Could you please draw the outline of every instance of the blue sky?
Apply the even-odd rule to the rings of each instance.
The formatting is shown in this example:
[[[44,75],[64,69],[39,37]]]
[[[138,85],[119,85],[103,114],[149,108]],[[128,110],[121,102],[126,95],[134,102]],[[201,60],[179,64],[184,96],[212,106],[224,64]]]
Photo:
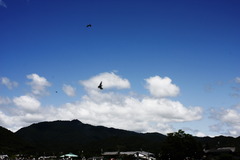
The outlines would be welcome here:
[[[0,125],[14,131],[31,124],[43,121],[78,119],[84,123],[144,132],[159,132],[164,134],[182,129],[191,134],[199,136],[210,136],[220,135],[240,136],[240,131],[240,40],[240,2],[236,0],[229,1],[186,0],[157,1],[135,0],[130,1],[124,0],[86,0],[0,0],[0,97]],[[98,90],[97,85],[103,80],[103,90]],[[85,26],[92,23],[92,27]]]

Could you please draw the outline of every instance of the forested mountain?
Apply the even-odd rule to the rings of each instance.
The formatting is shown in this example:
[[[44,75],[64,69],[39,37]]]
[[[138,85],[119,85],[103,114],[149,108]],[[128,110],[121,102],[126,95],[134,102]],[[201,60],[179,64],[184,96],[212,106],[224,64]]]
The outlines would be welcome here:
[[[119,150],[123,151],[132,150],[150,150],[155,151],[159,150],[161,146],[161,142],[167,137],[158,133],[146,133],[146,134],[123,130],[111,128],[100,126],[93,126],[88,124],[84,124],[76,119],[72,121],[62,121],[46,122],[42,122],[37,124],[33,124],[27,127],[21,129],[15,133],[15,134],[34,146],[37,146],[38,152],[79,152],[83,151],[87,154],[98,153],[100,154],[101,150],[106,151],[114,151]]]
[[[207,149],[219,148],[226,147],[236,147],[236,151],[239,152],[240,152],[240,137],[235,138],[227,136],[217,136],[213,138],[209,137],[196,137],[197,140],[202,143],[204,148]]]
[[[167,136],[157,133],[140,133],[118,129],[103,127],[105,126],[95,126],[83,123],[78,120],[74,120],[70,121],[64,121],[42,122],[30,125],[30,126],[22,128],[14,133],[4,128],[0,127],[0,150],[1,154],[11,154],[16,153],[40,155],[44,154],[49,155],[60,155],[64,153],[72,152],[79,155],[84,154],[85,156],[96,155],[100,155],[102,151],[120,151],[143,150],[158,154],[162,148],[163,142],[166,140]],[[240,137],[237,138],[220,136],[215,138],[205,137],[194,137],[197,141],[201,143],[203,147],[207,149],[221,147],[236,147],[238,153],[239,152],[240,144]]]
[[[7,153],[14,153],[24,150],[29,149],[27,148],[31,146],[28,144],[23,140],[15,134],[12,132],[0,126],[0,154]]]

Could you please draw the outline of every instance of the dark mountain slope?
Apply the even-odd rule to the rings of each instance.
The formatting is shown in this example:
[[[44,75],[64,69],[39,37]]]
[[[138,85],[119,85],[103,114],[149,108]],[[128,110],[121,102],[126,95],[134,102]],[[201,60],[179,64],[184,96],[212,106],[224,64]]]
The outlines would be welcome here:
[[[165,138],[165,136],[161,134],[157,133],[149,133],[145,134],[129,131],[111,128],[100,126],[93,126],[88,124],[84,124],[76,119],[72,121],[62,121],[46,122],[42,122],[37,124],[33,124],[27,127],[23,128],[16,132],[16,135],[22,138],[33,145],[37,147],[38,151],[43,152],[74,152],[86,151],[90,154],[95,153],[100,153],[101,150],[111,151],[115,150],[122,150],[120,151],[129,150],[138,150],[142,149],[154,152],[160,149],[161,143]]]
[[[8,130],[7,129],[0,126],[0,148],[1,154],[9,154],[18,152],[22,150],[25,150],[31,148],[29,144],[28,146],[22,139],[18,137],[12,132]]]
[[[0,150],[1,154],[17,154],[19,153],[37,155],[53,155],[51,154],[60,155],[63,153],[72,152],[81,156],[83,150],[85,156],[99,155],[101,151],[120,151],[143,150],[158,154],[161,150],[161,146],[165,144],[163,142],[167,137],[158,133],[138,133],[119,129],[109,128],[101,126],[95,126],[83,123],[77,120],[65,121],[43,122],[31,125],[21,129],[15,133],[12,132],[4,128],[0,127]],[[197,141],[201,142],[204,148],[209,149],[221,147],[236,147],[236,151],[240,153],[240,137],[237,138],[221,136],[212,138],[208,137],[194,137]]]
[[[217,136],[212,138],[210,137],[196,137],[197,140],[202,143],[204,148],[207,149],[219,148],[224,147],[234,147],[236,148],[236,152],[240,152],[240,137],[235,138],[233,137],[221,136]]]

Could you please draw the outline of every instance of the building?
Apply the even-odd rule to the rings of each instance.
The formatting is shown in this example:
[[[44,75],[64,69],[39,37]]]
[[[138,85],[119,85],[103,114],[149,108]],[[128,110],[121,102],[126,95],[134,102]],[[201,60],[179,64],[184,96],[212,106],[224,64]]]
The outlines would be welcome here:
[[[128,157],[128,160],[130,156],[131,159],[135,159],[150,160],[156,160],[156,159],[153,153],[142,151],[129,151],[123,152],[115,151],[113,152],[104,152],[103,151],[102,156],[104,156],[104,158],[113,159],[120,159],[118,158],[125,159],[123,158]]]
[[[222,148],[213,149],[205,150],[204,148],[204,152],[207,153],[234,153],[236,149],[235,147],[220,147]]]

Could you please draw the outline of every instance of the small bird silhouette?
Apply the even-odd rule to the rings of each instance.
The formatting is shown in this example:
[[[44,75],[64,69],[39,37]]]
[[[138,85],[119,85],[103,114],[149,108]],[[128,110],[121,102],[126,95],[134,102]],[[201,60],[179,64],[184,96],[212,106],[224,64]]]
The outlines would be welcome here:
[[[89,24],[85,26],[88,28],[89,27],[93,27],[91,26],[93,25]]]
[[[101,81],[98,87],[101,91],[103,89],[102,86],[102,81]]]

